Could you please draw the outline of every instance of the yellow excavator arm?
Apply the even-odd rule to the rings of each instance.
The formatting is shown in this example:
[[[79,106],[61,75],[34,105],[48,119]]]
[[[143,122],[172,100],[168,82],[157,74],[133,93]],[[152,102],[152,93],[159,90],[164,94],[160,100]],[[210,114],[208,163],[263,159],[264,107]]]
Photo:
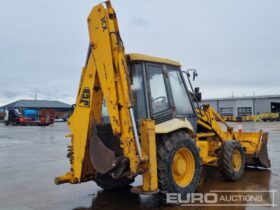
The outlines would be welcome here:
[[[136,174],[140,159],[141,153],[131,101],[132,96],[130,86],[124,47],[120,35],[116,15],[108,0],[106,3],[95,6],[88,17],[88,24],[90,40],[89,51],[85,67],[83,67],[75,109],[68,122],[71,132],[68,136],[71,138],[71,144],[69,148],[69,155],[71,163],[71,170],[63,176],[55,178],[57,184],[66,182],[75,183],[90,180],[95,176],[96,170],[106,173],[118,164],[113,152],[107,151],[107,157],[102,156],[102,151],[106,149],[100,140],[97,136],[96,124],[100,124],[102,117],[102,101],[105,100],[106,105],[113,133],[116,136],[120,138],[120,144],[124,154],[122,154],[130,160],[129,166],[132,173]],[[91,158],[94,168],[90,162]]]

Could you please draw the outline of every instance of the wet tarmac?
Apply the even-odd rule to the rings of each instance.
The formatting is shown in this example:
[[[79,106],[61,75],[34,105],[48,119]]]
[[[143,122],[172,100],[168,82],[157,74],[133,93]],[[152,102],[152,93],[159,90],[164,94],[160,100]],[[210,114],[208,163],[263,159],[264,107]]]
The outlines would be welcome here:
[[[0,209],[74,209],[78,210],[87,209],[95,209],[106,210],[117,209],[121,210],[154,209],[172,210],[193,209],[225,209],[225,207],[210,207],[161,206],[153,196],[140,196],[126,191],[120,192],[107,192],[102,190],[93,182],[76,185],[71,185],[67,184],[56,186],[53,182],[53,178],[66,172],[69,168],[69,163],[66,157],[68,140],[64,137],[68,130],[66,123],[58,123],[52,126],[46,127],[6,127],[0,123]],[[257,190],[259,195],[263,196],[263,203],[274,203],[279,205],[273,209],[280,209],[280,122],[267,122],[265,123],[244,123],[245,130],[257,130],[262,129],[269,132],[269,141],[268,148],[272,166],[271,170],[265,170],[247,169],[241,180],[237,182],[226,182],[219,174],[216,168],[210,168],[204,169],[205,179],[198,192],[206,193],[212,190],[222,191],[225,194],[233,190],[237,191],[242,190],[250,191]],[[260,206],[256,207],[226,207],[229,209],[263,209],[274,208]],[[139,185],[140,181],[139,177],[133,185]],[[277,190],[274,194],[266,191]],[[241,192],[233,192],[237,194]]]

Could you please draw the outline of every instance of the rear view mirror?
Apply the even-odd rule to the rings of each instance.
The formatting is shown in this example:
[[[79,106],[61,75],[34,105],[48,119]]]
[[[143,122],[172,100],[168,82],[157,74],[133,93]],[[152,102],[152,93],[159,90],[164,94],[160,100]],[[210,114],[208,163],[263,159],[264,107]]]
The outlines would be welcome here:
[[[199,87],[195,87],[194,92],[194,94],[198,102],[201,102],[202,100],[202,95],[200,91]]]
[[[191,77],[190,72],[192,72],[192,77],[194,82],[195,78],[199,75],[198,74],[196,69],[188,69],[187,72],[187,76],[190,78]]]
[[[193,74],[193,82],[195,79],[198,75],[196,71],[194,71]]]

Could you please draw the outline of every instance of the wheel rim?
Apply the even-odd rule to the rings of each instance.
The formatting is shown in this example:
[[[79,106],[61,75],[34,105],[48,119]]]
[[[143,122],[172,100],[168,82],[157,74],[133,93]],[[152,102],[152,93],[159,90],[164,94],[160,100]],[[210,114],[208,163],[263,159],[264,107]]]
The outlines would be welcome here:
[[[178,186],[183,187],[185,187],[189,185],[193,179],[195,172],[195,160],[192,153],[189,149],[185,148],[180,148],[175,154],[173,158],[172,167],[172,173],[174,180]]]
[[[242,161],[241,158],[241,154],[239,150],[234,150],[233,154],[232,155],[232,165],[235,172],[236,170],[236,172],[240,170]]]

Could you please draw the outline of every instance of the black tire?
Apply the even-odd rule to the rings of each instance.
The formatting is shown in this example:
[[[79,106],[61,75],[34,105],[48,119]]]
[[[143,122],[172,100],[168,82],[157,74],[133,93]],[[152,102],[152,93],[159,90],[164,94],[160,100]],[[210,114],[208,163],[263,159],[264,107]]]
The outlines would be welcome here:
[[[4,121],[5,126],[8,126],[9,125],[9,121]]]
[[[201,164],[201,160],[198,149],[196,145],[194,140],[192,139],[190,135],[183,131],[176,131],[169,134],[165,135],[158,136],[157,141],[157,155],[158,177],[158,181],[159,193],[155,195],[161,203],[166,203],[166,193],[180,193],[182,198],[185,198],[187,194],[195,192],[197,188],[200,181],[202,167]],[[185,148],[191,151],[194,160],[195,168],[193,177],[191,181],[187,186],[183,187],[177,185],[175,181],[173,176],[172,169],[173,159],[177,151],[182,148]]]
[[[126,177],[122,177],[118,179],[114,179],[108,174],[104,174],[106,175],[98,175],[94,181],[95,181],[98,186],[105,190],[111,191],[124,189],[128,189],[130,188],[130,184],[135,180],[133,179],[129,179]]]
[[[241,178],[244,172],[245,166],[245,154],[243,149],[240,143],[236,140],[231,140],[223,142],[219,155],[218,163],[220,170],[222,174],[227,180],[231,181],[235,181]],[[234,170],[234,166],[232,160],[233,154],[235,150],[239,151],[241,158],[241,164],[239,169],[238,170]]]

